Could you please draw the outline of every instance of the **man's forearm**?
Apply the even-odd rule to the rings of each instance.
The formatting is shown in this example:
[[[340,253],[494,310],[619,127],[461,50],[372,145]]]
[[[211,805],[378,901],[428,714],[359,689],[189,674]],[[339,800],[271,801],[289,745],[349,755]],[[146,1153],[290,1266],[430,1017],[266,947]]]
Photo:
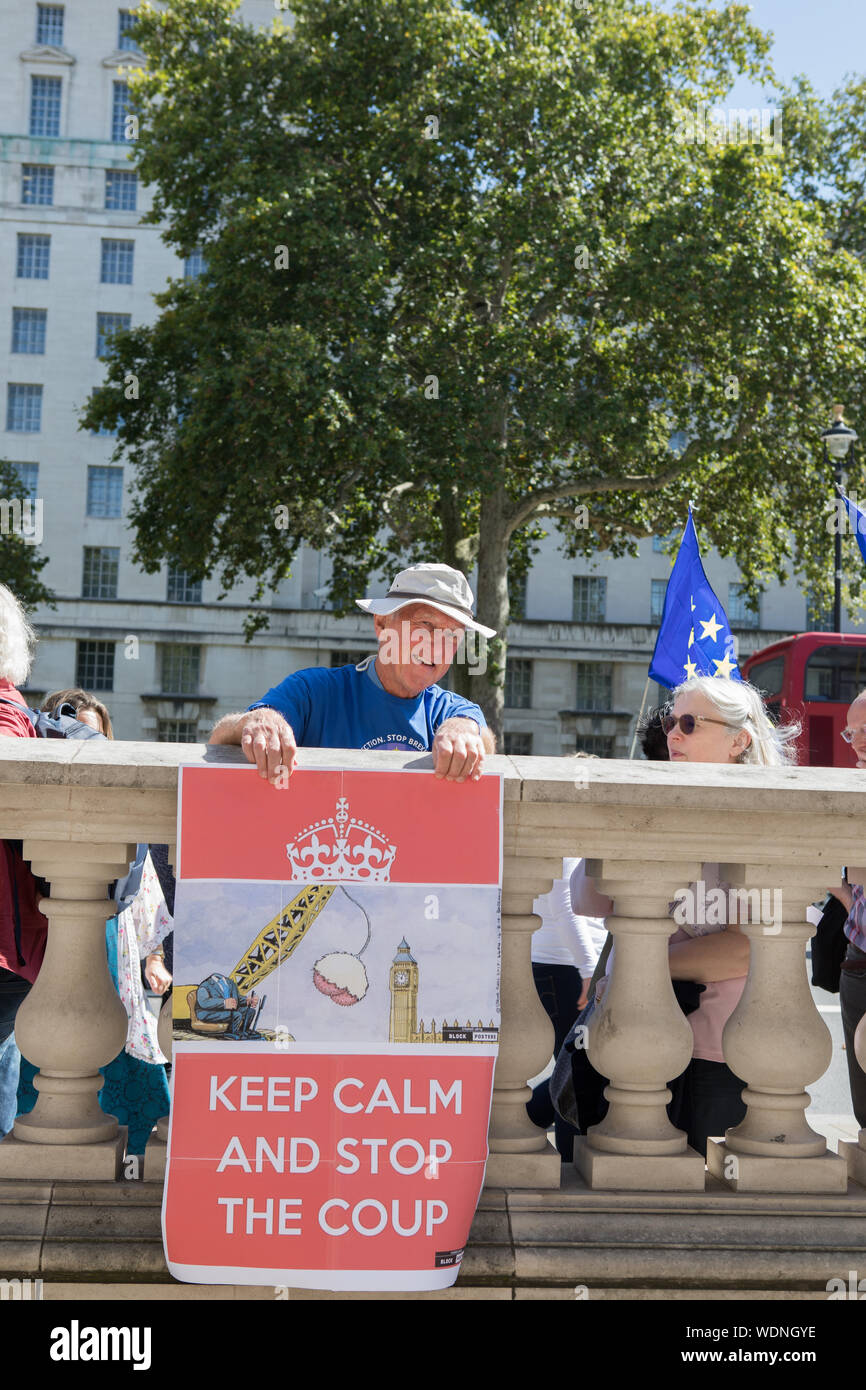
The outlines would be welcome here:
[[[669,945],[669,959],[670,971],[672,979],[689,980],[704,984],[743,977],[748,974],[749,962],[749,940],[742,933],[729,928],[714,933]]]

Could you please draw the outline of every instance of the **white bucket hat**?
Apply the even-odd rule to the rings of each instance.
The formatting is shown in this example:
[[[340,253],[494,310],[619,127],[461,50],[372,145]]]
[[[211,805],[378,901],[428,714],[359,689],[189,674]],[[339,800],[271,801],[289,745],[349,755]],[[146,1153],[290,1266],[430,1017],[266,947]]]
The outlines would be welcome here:
[[[411,604],[422,603],[458,620],[466,628],[478,632],[486,637],[495,637],[495,631],[476,622],[472,615],[474,596],[466,578],[462,573],[444,564],[423,563],[400,572],[394,579],[385,598],[356,600],[357,605],[369,613],[387,615]]]

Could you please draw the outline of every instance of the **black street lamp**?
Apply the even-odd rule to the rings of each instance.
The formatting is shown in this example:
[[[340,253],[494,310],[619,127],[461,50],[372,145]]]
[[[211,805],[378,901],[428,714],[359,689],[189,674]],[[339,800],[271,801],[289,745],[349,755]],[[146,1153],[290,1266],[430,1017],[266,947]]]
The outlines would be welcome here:
[[[821,437],[824,447],[824,463],[828,463],[828,454],[834,461],[836,487],[844,493],[847,488],[847,477],[843,466],[850,448],[853,463],[854,459],[853,445],[858,438],[857,433],[843,423],[844,406],[837,404],[833,406],[833,425],[822,432]],[[841,524],[837,524],[841,513],[837,500],[837,522],[834,549],[834,590],[833,631],[841,633],[841,587],[842,573]]]

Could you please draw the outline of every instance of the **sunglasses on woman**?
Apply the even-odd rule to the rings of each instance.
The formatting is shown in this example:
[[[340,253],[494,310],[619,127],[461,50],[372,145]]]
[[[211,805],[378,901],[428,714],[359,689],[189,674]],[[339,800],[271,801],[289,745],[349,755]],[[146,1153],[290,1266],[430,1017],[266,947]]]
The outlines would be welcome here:
[[[725,721],[701,715],[686,714],[676,717],[672,714],[665,714],[661,720],[661,726],[664,733],[668,736],[678,725],[684,736],[693,734],[699,722],[708,722],[722,725],[729,728],[736,727]]]

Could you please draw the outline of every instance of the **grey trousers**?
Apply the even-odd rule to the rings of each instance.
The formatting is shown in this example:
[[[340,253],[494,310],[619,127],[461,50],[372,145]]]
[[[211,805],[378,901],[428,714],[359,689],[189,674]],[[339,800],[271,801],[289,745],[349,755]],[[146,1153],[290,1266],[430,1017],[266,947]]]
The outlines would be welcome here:
[[[840,990],[841,1017],[845,1044],[852,1104],[855,1116],[861,1128],[866,1128],[866,1075],[857,1060],[854,1049],[854,1035],[860,1020],[866,1012],[866,971],[857,975],[848,974],[843,968],[841,973]],[[849,941],[845,960],[866,962],[866,954]]]

